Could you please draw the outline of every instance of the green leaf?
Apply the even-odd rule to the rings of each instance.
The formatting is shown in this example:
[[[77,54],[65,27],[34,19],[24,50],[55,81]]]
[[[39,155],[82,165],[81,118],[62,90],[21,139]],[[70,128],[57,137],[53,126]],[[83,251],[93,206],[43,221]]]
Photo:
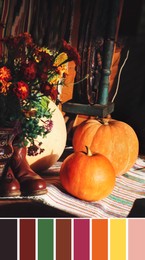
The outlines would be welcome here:
[[[50,101],[49,101],[48,97],[44,96],[42,96],[41,99],[41,106],[45,109],[47,110],[49,106]]]

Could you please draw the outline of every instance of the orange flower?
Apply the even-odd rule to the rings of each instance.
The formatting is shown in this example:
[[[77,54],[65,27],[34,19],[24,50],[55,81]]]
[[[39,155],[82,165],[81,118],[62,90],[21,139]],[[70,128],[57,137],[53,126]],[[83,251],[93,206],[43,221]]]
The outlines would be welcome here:
[[[5,66],[4,66],[0,68],[0,80],[10,81],[12,79],[10,70]]]
[[[28,84],[24,83],[26,82],[20,81],[15,85],[15,86],[13,90],[17,96],[19,98],[23,99],[23,100],[27,98],[29,93],[29,89]]]

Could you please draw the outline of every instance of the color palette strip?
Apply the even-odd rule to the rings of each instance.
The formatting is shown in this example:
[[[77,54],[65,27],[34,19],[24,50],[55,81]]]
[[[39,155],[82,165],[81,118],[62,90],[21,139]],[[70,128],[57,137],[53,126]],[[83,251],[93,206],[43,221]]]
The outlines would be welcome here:
[[[145,258],[145,249],[144,245],[145,237],[145,219],[0,219],[0,251],[1,259],[10,260],[67,260],[112,260],[137,260],[135,259],[144,260]]]

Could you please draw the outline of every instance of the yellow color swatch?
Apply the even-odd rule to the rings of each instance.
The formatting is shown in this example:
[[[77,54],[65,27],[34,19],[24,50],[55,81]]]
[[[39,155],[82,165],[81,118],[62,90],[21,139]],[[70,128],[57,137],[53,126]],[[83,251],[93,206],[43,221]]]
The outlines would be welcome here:
[[[110,260],[126,260],[126,219],[110,219]]]

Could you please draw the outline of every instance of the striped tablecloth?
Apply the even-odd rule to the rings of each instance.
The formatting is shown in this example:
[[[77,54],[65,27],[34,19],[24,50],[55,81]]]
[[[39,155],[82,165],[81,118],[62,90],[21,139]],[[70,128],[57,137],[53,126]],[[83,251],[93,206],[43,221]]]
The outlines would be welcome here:
[[[116,184],[112,193],[106,198],[102,200],[94,202],[86,202],[78,199],[72,196],[65,192],[61,185],[59,175],[59,170],[62,162],[57,162],[54,166],[50,168],[47,177],[47,187],[48,191],[47,194],[35,197],[34,199],[43,203],[59,209],[72,214],[77,217],[86,218],[122,218],[127,217],[132,207],[135,200],[139,198],[145,198],[145,160],[141,158],[137,158],[136,162],[132,168],[128,172],[122,176],[116,178]]]

